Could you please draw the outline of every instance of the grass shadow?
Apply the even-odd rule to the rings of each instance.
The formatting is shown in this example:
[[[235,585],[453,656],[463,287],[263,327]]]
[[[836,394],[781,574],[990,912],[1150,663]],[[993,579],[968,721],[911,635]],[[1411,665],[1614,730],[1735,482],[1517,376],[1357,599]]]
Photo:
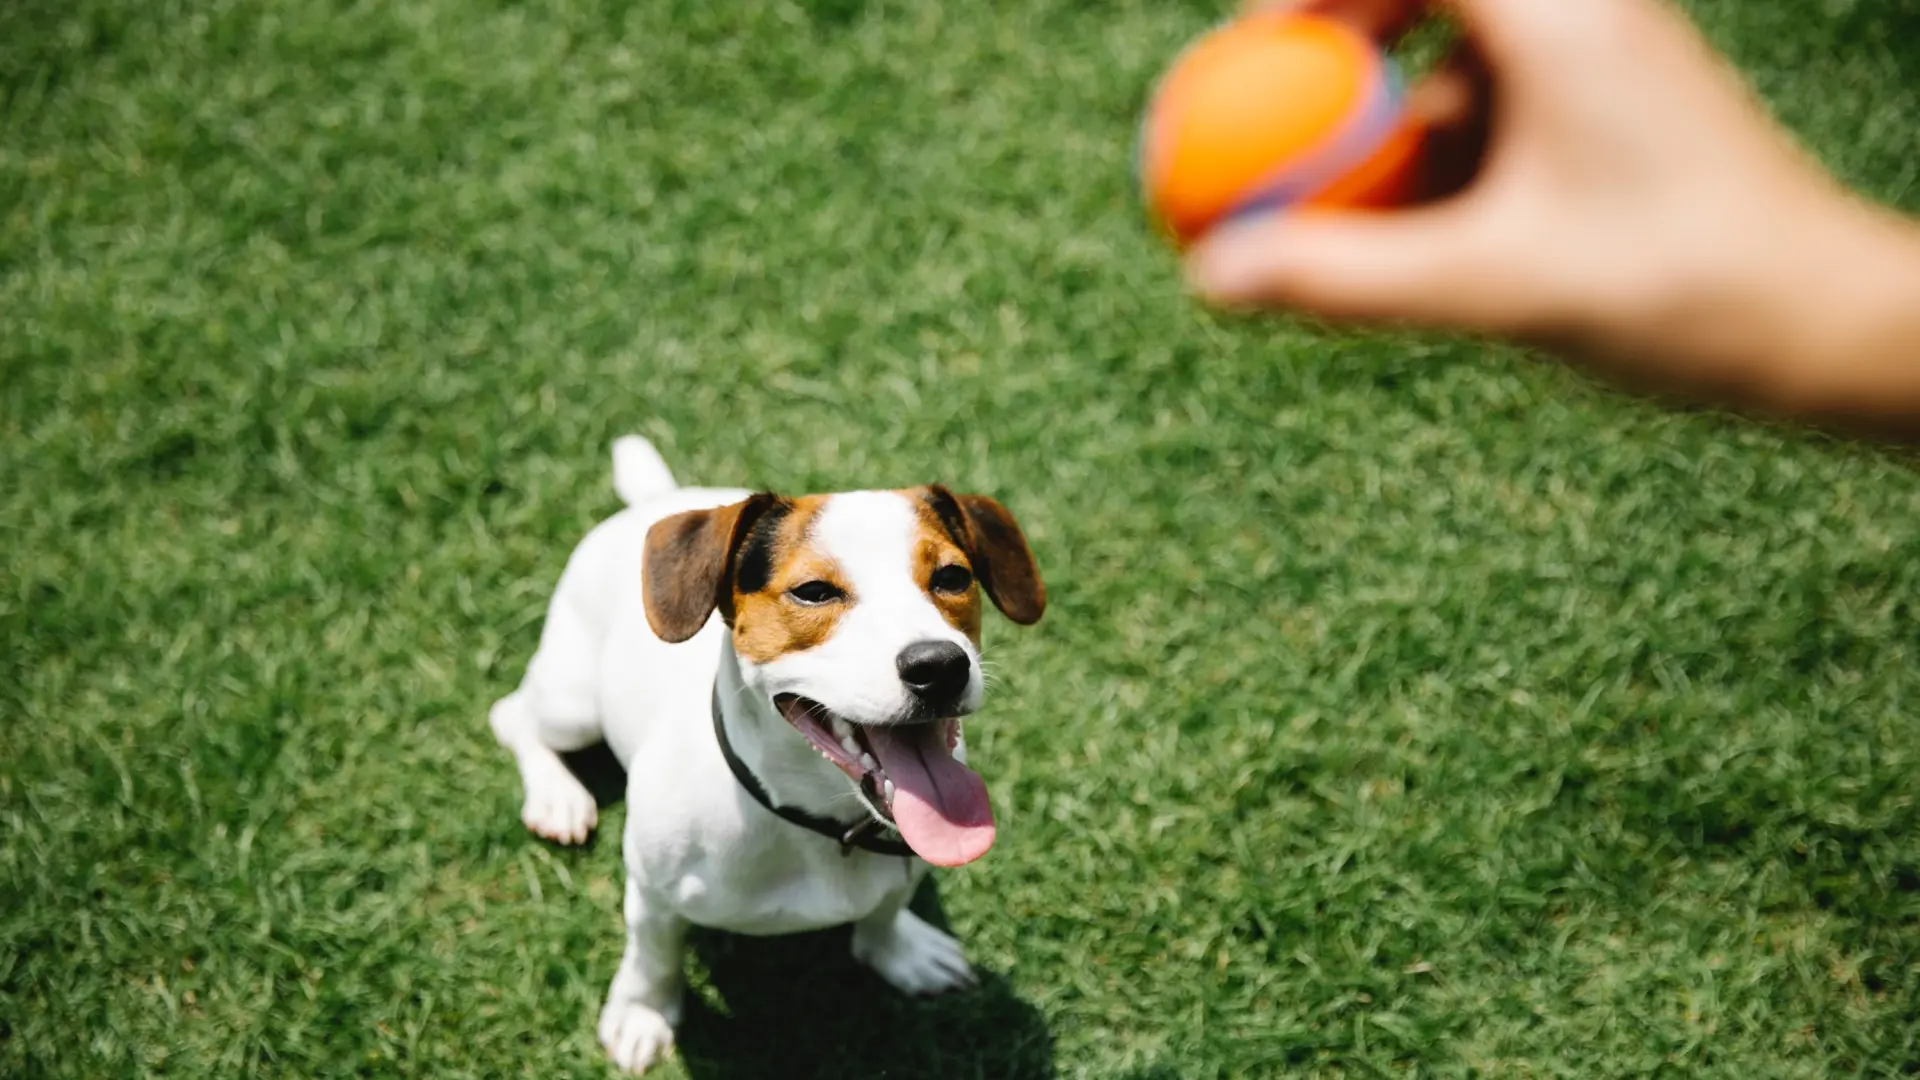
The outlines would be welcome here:
[[[676,1039],[677,1051],[693,1080],[844,1080],[910,1075],[919,1080],[984,1076],[1004,1080],[1049,1080],[1054,1074],[1052,1037],[1039,1010],[1017,997],[1003,977],[976,969],[981,984],[969,991],[930,999],[907,999],[851,957],[849,926],[776,937],[754,937],[696,928],[689,941],[693,970],[705,971],[704,988],[696,977]],[[562,756],[604,809],[623,799],[625,774],[609,749],[601,744]],[[929,922],[951,933],[934,878],[927,879],[909,906]]]
[[[797,6],[815,27],[829,31],[838,31],[847,29],[868,15],[872,7],[870,0],[802,0]]]
[[[1003,977],[980,971],[981,985],[967,992],[929,999],[905,998],[850,957],[850,927],[765,939],[702,930],[692,935],[691,950],[707,974],[708,994],[690,996],[677,1040],[686,1070],[696,1080],[820,1080],[910,1075],[925,1080],[988,1076],[1010,1080],[1046,1080],[1054,1075],[1052,1038],[1039,1011],[1015,995]],[[930,878],[915,898],[913,910],[945,929],[935,883]]]
[[[579,750],[561,754],[562,760],[594,797],[598,807],[603,810],[620,802],[624,797],[626,775],[616,756],[604,741]]]

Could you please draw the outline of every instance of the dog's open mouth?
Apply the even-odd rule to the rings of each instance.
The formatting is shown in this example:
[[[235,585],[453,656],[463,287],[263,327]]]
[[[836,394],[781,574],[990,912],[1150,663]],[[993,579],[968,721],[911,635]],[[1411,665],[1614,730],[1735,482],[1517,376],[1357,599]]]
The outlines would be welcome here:
[[[959,866],[981,857],[994,843],[995,827],[984,780],[953,756],[961,734],[958,718],[908,724],[861,725],[836,716],[819,703],[793,695],[780,695],[774,699],[779,712],[825,756],[857,784],[870,803],[890,818],[906,843],[925,861],[939,866]]]

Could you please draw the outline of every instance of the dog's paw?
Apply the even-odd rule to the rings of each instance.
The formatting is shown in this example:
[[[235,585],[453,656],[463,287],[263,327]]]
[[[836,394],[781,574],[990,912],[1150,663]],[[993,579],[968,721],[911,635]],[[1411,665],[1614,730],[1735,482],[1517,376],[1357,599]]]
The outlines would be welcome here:
[[[662,1013],[639,1002],[628,1000],[609,1000],[603,1010],[598,1027],[599,1039],[614,1063],[622,1069],[637,1075],[642,1073],[670,1050],[674,1039],[672,1026]]]
[[[977,980],[955,938],[927,923],[911,912],[902,910],[891,922],[878,929],[863,923],[856,927],[852,945],[855,958],[869,966],[898,990],[909,995],[932,995],[973,986]]]
[[[550,768],[527,769],[525,776],[525,796],[521,816],[523,822],[531,832],[546,839],[568,845],[584,843],[597,826],[597,805],[591,793],[556,759]]]

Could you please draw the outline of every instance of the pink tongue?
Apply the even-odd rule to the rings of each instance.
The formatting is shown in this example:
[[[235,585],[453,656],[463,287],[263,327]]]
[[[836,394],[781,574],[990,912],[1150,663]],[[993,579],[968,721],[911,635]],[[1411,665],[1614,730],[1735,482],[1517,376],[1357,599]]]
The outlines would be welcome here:
[[[984,855],[995,840],[995,827],[984,780],[951,755],[941,723],[901,726],[869,726],[864,729],[869,744],[896,791],[891,810],[902,837],[922,859],[936,866],[961,866]]]

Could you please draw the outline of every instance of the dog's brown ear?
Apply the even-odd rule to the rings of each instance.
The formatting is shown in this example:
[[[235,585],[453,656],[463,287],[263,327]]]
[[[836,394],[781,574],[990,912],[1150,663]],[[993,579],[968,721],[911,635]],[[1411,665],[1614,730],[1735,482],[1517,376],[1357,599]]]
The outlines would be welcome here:
[[[644,605],[649,624],[658,637],[671,644],[685,641],[697,634],[717,608],[730,618],[731,610],[730,568],[737,545],[757,518],[779,500],[770,493],[758,493],[738,503],[712,509],[683,512],[657,521],[648,531],[643,553]]]
[[[1009,619],[1019,625],[1030,625],[1040,620],[1046,605],[1046,591],[1031,551],[1018,522],[1006,508],[989,496],[956,494],[936,484],[929,489],[929,499],[944,525],[966,552],[977,578],[996,607]]]

